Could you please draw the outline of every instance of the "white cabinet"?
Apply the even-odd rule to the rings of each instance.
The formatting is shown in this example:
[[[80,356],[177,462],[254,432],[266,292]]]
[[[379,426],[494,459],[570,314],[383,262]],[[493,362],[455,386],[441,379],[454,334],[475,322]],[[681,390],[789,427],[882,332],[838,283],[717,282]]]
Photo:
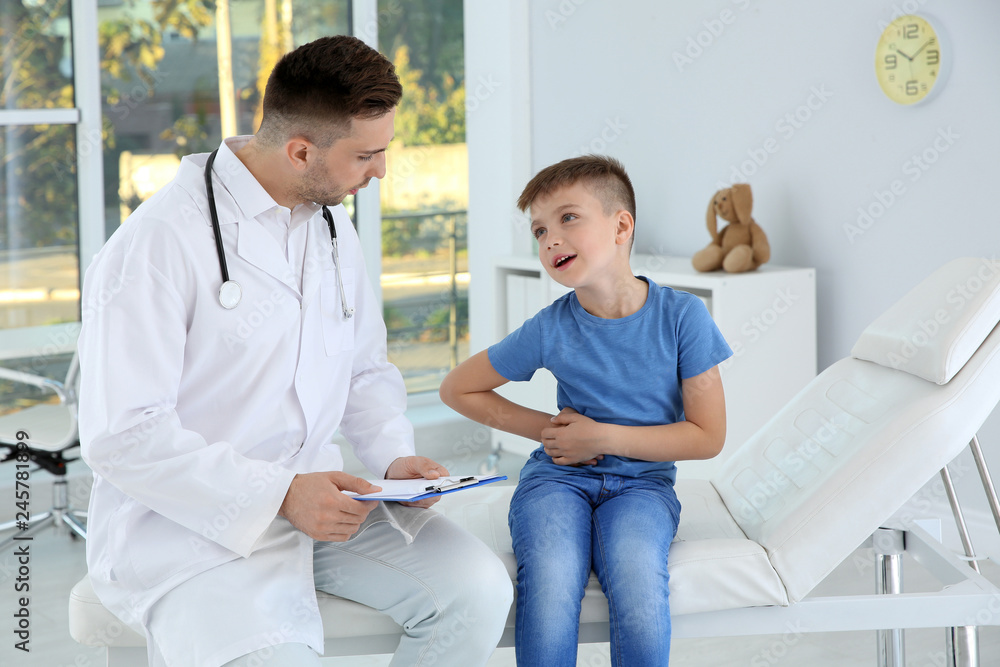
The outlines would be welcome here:
[[[633,255],[631,262],[634,274],[647,276],[660,285],[690,292],[702,298],[735,355],[720,366],[727,403],[727,441],[721,455],[709,461],[678,462],[679,475],[695,478],[710,478],[727,456],[758,429],[816,375],[816,298],[814,269],[766,265],[752,272],[737,274],[695,272],[689,258],[642,255]],[[534,256],[508,256],[494,259],[496,304],[494,341],[500,340],[533,314],[568,290],[549,278]],[[511,400],[544,411],[556,413],[556,381],[548,371],[539,370],[530,382],[508,383],[498,391]],[[506,451],[527,456],[538,444],[495,429],[491,437]]]

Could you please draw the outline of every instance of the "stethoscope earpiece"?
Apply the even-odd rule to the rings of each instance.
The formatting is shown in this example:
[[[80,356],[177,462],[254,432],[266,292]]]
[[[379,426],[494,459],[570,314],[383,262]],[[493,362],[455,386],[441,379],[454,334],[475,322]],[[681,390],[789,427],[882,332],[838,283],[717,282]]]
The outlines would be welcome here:
[[[225,309],[233,309],[240,303],[242,295],[242,289],[236,281],[230,280],[222,241],[220,224],[215,203],[214,190],[212,180],[212,167],[219,149],[215,149],[210,155],[207,161],[204,174],[208,199],[210,215],[217,248],[217,252],[223,281],[219,291],[219,302]],[[323,205],[322,214],[328,225],[331,234],[332,250],[332,256],[337,274],[343,314],[346,319],[350,319],[356,310],[352,307],[348,307],[340,266],[336,230],[332,215],[327,206]]]

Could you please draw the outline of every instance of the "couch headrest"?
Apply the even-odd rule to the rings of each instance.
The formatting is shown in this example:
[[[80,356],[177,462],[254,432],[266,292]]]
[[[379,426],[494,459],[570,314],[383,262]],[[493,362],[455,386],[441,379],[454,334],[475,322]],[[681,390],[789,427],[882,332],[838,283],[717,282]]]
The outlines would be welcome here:
[[[940,385],[946,384],[965,364],[1000,320],[1000,260],[980,258],[958,258],[944,265],[914,288],[866,328],[852,350],[853,357],[903,371]]]

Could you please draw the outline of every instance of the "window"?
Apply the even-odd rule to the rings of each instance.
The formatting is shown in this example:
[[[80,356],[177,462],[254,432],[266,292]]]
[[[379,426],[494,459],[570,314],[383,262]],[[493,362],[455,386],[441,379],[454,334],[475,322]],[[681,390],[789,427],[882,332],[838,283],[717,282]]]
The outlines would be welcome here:
[[[97,86],[96,9],[93,3],[64,0],[20,0],[0,2],[0,187],[0,359],[5,367],[63,378],[79,332],[80,257],[90,257],[103,241],[99,202],[101,189],[100,150],[101,125]],[[0,382],[0,411],[5,412],[46,398],[18,383]],[[84,219],[91,221],[89,226],[79,224]]]
[[[131,211],[173,177],[182,155],[214,149],[225,135],[254,133],[267,74],[280,55],[319,36],[356,32],[396,61],[405,92],[397,118],[396,140],[388,152],[388,173],[377,196],[372,187],[358,195],[356,219],[371,276],[380,283],[389,331],[390,357],[402,370],[410,392],[435,390],[444,374],[468,354],[466,215],[468,183],[464,130],[463,0],[97,0],[14,0],[0,3],[0,71],[4,72],[0,98],[0,326],[0,354],[10,357],[22,338],[37,348],[57,338],[71,351],[78,326],[81,270]],[[53,332],[54,327],[76,327],[71,336]],[[355,201],[347,200],[348,211],[355,214]]]
[[[73,48],[69,0],[54,2],[5,2],[0,5],[0,66],[2,85],[0,89],[0,234],[0,327],[7,329],[79,321],[78,200],[76,130],[81,115],[75,105]]]
[[[380,186],[381,211],[381,285],[391,361],[401,370],[409,392],[435,391],[446,373],[468,355],[468,281],[467,242],[468,160],[465,139],[465,104],[462,0],[379,0],[379,49],[394,62],[405,91],[397,113],[395,139],[387,152],[387,173]]]
[[[254,133],[259,125],[263,92],[268,74],[281,55],[320,36],[350,33],[351,0],[216,0],[191,0],[169,3],[170,11],[162,12],[167,2],[142,2],[111,5],[99,9],[106,132],[104,153],[108,236],[142,202],[172,178],[183,155],[214,150],[225,136]]]

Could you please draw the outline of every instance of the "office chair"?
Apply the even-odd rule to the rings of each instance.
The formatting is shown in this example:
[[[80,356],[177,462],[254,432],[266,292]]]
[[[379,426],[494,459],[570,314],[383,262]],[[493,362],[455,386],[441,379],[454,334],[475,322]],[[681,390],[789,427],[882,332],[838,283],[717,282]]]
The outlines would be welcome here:
[[[27,469],[19,466],[35,464],[37,468],[29,471],[29,479],[21,483],[15,479],[15,502],[23,502],[25,488],[29,499],[34,500],[31,493],[31,476],[38,470],[44,470],[54,475],[52,508],[40,513],[24,512],[19,508],[14,520],[0,525],[0,535],[13,530],[13,535],[0,542],[0,552],[14,545],[18,537],[25,538],[47,527],[64,525],[69,528],[70,538],[86,538],[86,512],[71,508],[66,477],[67,464],[80,457],[67,457],[68,451],[79,447],[77,420],[77,393],[79,370],[78,356],[74,351],[65,379],[61,382],[38,374],[0,368],[0,379],[37,388],[53,395],[59,402],[37,403],[0,417],[0,463],[12,463],[18,466],[17,473]]]

